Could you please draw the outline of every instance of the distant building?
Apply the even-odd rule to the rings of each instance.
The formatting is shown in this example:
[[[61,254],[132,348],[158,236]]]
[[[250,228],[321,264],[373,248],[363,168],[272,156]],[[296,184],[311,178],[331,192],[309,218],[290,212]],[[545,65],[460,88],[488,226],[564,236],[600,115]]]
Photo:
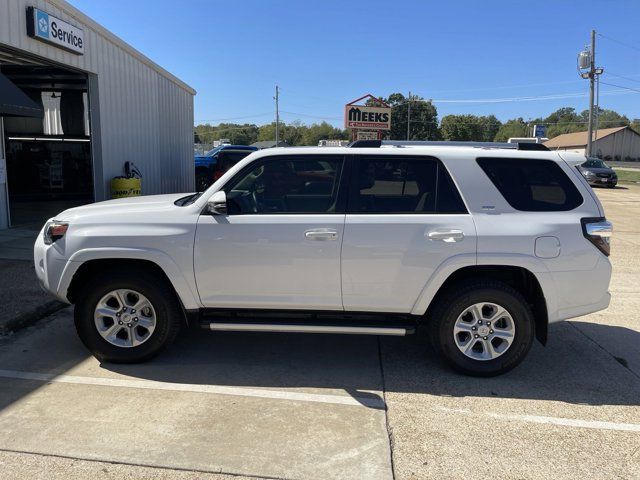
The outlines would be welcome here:
[[[594,132],[592,149],[593,155],[606,160],[640,160],[640,134],[627,126],[612,128],[600,129]],[[544,143],[551,150],[563,150],[581,153],[585,153],[588,137],[588,131],[579,132],[560,135]]]
[[[276,147],[276,143],[275,140],[269,140],[267,141],[260,141],[252,143],[251,146],[258,147],[256,148],[263,149],[272,148]],[[290,145],[285,141],[279,141],[277,146],[280,147],[289,147]]]

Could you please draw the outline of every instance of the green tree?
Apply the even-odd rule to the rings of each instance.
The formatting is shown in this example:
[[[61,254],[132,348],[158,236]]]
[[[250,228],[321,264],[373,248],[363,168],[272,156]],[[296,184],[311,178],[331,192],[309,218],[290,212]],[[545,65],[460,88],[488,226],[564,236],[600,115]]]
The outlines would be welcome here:
[[[276,122],[272,122],[272,123],[261,125],[259,129],[257,141],[264,141],[275,140],[276,135],[275,132]],[[278,126],[279,128],[279,136],[281,140],[285,140],[285,127],[286,127],[284,122],[279,122]]]
[[[442,118],[440,129],[443,140],[468,141],[484,141],[491,142],[495,137],[502,123],[493,115],[487,116],[463,115],[448,115]]]
[[[530,133],[529,128],[526,122],[521,118],[513,119],[509,120],[501,125],[495,136],[494,141],[499,142],[506,142],[509,138],[518,137],[528,137]]]
[[[546,137],[550,138],[567,133],[572,133],[584,130],[586,126],[582,123],[583,119],[577,114],[574,108],[570,107],[562,107],[552,113],[542,120],[542,123],[547,125]]]
[[[612,110],[596,107],[597,123],[598,129],[611,128],[623,126],[627,126],[631,124],[629,118]],[[588,125],[589,110],[584,110],[580,115],[585,123],[583,124]]]
[[[223,123],[215,126],[209,124],[199,125],[195,126],[195,135],[201,143],[212,143],[223,138],[227,138],[232,144],[238,144],[247,145],[256,141],[258,134],[258,127],[253,124],[244,124],[244,125],[228,123]]]
[[[323,139],[334,140],[346,140],[350,137],[347,131],[335,127],[324,121],[319,124],[313,124],[308,127],[306,127],[302,136],[302,141],[301,145],[317,146],[319,141]]]

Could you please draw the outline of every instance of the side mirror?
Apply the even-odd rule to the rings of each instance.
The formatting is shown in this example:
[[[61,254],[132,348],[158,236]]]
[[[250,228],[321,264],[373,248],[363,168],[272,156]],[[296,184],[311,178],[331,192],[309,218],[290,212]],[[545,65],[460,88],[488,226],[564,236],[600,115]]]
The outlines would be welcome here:
[[[216,191],[209,199],[207,204],[207,208],[210,213],[216,215],[227,215],[227,210],[226,193],[223,191]]]

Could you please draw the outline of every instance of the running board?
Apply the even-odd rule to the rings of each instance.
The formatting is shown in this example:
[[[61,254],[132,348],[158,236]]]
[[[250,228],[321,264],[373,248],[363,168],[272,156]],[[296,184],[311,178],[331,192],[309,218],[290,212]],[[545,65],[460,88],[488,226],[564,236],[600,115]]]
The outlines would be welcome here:
[[[350,334],[373,335],[379,335],[402,336],[413,333],[413,328],[405,327],[361,326],[347,325],[343,326],[337,325],[288,324],[284,323],[279,324],[273,323],[245,323],[233,322],[229,323],[219,322],[209,322],[209,329],[215,331],[239,331],[262,332],[299,333]]]

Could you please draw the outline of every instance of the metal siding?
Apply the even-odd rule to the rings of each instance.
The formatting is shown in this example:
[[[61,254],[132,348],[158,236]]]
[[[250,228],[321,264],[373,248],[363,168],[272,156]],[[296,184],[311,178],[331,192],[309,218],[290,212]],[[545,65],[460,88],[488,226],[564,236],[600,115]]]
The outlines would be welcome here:
[[[97,74],[101,142],[94,143],[94,148],[101,148],[102,168],[102,180],[108,193],[110,179],[122,172],[124,162],[129,160],[138,165],[143,174],[143,193],[148,194],[193,191],[195,183],[193,153],[193,93],[168,73],[138,55],[109,39],[107,34],[95,30],[78,18],[73,7],[59,0],[0,0],[0,45],[19,49],[70,67]],[[85,55],[79,56],[30,38],[26,34],[26,6],[35,6],[84,29]]]

